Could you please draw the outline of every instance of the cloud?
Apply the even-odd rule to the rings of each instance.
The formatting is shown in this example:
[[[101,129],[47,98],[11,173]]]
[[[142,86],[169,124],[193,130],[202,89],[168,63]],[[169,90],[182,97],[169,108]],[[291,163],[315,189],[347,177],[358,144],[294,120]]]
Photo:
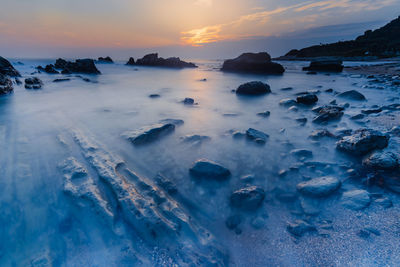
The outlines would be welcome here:
[[[289,25],[294,29],[299,26],[306,27],[315,26],[313,23],[322,17],[334,16],[334,10],[344,13],[377,10],[395,3],[396,0],[331,0],[317,1],[313,1],[308,1],[293,5],[278,8],[271,10],[258,11],[247,15],[242,16],[235,20],[225,23],[207,26],[201,28],[185,31],[181,33],[181,41],[185,44],[196,46],[200,46],[204,44],[228,40],[239,40],[253,37],[254,36],[267,36],[278,33]],[[332,14],[328,13],[332,10]]]
[[[196,0],[195,4],[200,6],[211,7],[213,3],[213,0]]]

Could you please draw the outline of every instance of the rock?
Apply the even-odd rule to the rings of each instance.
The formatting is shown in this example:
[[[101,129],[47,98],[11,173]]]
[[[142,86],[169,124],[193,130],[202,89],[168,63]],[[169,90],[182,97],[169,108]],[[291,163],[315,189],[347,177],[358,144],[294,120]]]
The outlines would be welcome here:
[[[159,123],[166,124],[174,124],[175,126],[179,126],[184,124],[184,121],[180,119],[173,119],[167,118],[169,119],[163,119],[159,121]]]
[[[373,109],[363,110],[361,111],[362,113],[367,115],[372,114],[376,114],[382,112],[382,109],[380,108],[375,108],[377,109]]]
[[[245,53],[234,59],[225,60],[220,71],[233,72],[257,73],[266,74],[282,74],[285,70],[282,65],[277,63],[271,62],[271,58],[269,54],[265,52],[259,53]]]
[[[256,217],[255,218],[251,220],[251,225],[254,229],[258,230],[264,228],[266,225],[266,218],[264,218],[268,216],[258,216]]]
[[[296,121],[297,122],[304,126],[307,122],[309,120],[306,118],[297,118]]]
[[[95,65],[94,60],[90,59],[78,59],[74,62],[67,61],[63,59],[59,58],[61,59],[57,59],[55,64],[55,68],[60,69],[62,69],[62,74],[78,73],[89,74],[101,74],[100,72]]]
[[[180,58],[176,57],[172,57],[165,59],[160,57],[159,58],[157,53],[156,53],[146,55],[142,58],[137,60],[134,64],[134,65],[145,66],[154,66],[161,67],[176,68],[180,69],[181,68],[197,68],[197,66],[193,63],[180,60]]]
[[[0,56],[0,74],[1,74],[13,77],[19,77],[21,76],[19,72],[15,69],[9,61],[4,58]]]
[[[257,142],[255,143],[265,144],[267,141],[269,137],[269,135],[260,131],[256,130],[252,128],[249,128],[246,132],[246,137],[250,140]]]
[[[296,237],[301,237],[305,234],[309,232],[313,232],[316,231],[316,227],[302,220],[296,220],[295,222],[287,224],[287,228],[288,232]]]
[[[183,104],[188,105],[194,105],[194,99],[192,98],[185,98],[182,102]]]
[[[39,89],[41,88],[43,84],[41,80],[39,78],[35,77],[25,78],[25,88],[28,89]]]
[[[41,71],[45,72],[49,74],[58,74],[60,73],[56,70],[54,65],[50,64],[48,65],[46,65],[45,68],[44,68],[40,66],[37,67],[38,70]]]
[[[342,72],[344,67],[343,64],[343,62],[338,60],[322,60],[320,61],[312,61],[308,67],[304,67],[303,70],[306,71],[317,71],[336,72]]]
[[[399,166],[399,160],[397,155],[391,152],[387,151],[377,151],[372,154],[363,160],[362,164],[366,167],[370,169],[377,170],[390,170],[397,169]]]
[[[320,213],[320,209],[318,208],[318,204],[315,199],[303,198],[300,199],[300,204],[303,211],[306,215],[310,215],[312,216],[316,215]]]
[[[387,197],[384,197],[380,198],[376,198],[374,202],[379,205],[383,207],[384,208],[389,208],[393,206],[393,205],[392,201],[388,198]]]
[[[161,188],[167,192],[171,196],[177,193],[178,191],[177,187],[169,180],[167,178],[160,174],[157,174],[157,175],[154,180],[155,180],[156,184]]]
[[[295,100],[286,98],[287,99],[284,99],[280,100],[279,105],[286,106],[293,106],[297,104],[297,102]]]
[[[286,88],[282,88],[279,90],[284,91],[288,91],[293,90],[293,87],[284,87]]]
[[[313,131],[309,137],[314,140],[319,140],[325,137],[334,138],[336,138],[336,136],[332,133],[325,129],[321,130],[317,130]]]
[[[133,57],[130,57],[127,63],[125,64],[128,65],[135,65],[135,61]]]
[[[269,85],[261,82],[259,81],[253,81],[241,85],[237,88],[236,93],[236,94],[241,95],[261,95],[269,93],[271,93],[271,90]]]
[[[21,85],[22,83],[22,81],[18,78],[16,76],[15,81],[15,82],[17,85]]]
[[[230,200],[231,205],[235,208],[246,210],[254,210],[258,208],[262,203],[265,197],[265,191],[261,188],[257,186],[250,186],[238,190],[232,193]]]
[[[112,59],[110,59],[112,58],[108,56],[106,57],[99,57],[97,61],[99,63],[114,63]]]
[[[334,177],[327,176],[325,177],[315,178],[298,184],[297,187],[298,191],[303,194],[308,196],[315,197],[326,197],[332,194],[336,191],[338,190],[341,185],[341,183],[338,179]]]
[[[261,112],[257,113],[257,115],[265,118],[270,116],[271,112],[270,114],[270,111],[263,111],[265,112]]]
[[[141,145],[153,142],[161,137],[166,135],[174,131],[175,129],[175,125],[170,123],[165,123],[167,124],[157,124],[140,128],[140,129],[133,131],[124,133],[123,136],[127,138],[132,144],[137,145]]]
[[[309,71],[305,74],[310,75],[317,75],[317,72],[313,71]]]
[[[255,176],[250,174],[246,175],[245,175],[241,177],[240,176],[240,181],[244,183],[251,183],[255,180]]]
[[[349,118],[352,120],[359,120],[365,118],[365,115],[363,114],[359,114],[355,115]]]
[[[340,140],[336,143],[336,148],[341,151],[358,156],[367,154],[367,153],[376,149],[382,149],[388,146],[389,137],[388,136],[378,131],[370,129],[359,129],[349,136],[345,136]]]
[[[226,168],[212,161],[205,159],[201,159],[197,161],[196,161],[193,166],[189,169],[190,174],[194,177],[196,178],[210,180],[225,180],[229,178],[231,174],[229,170]]]
[[[313,156],[313,155],[312,151],[305,149],[293,149],[295,150],[291,150],[290,153],[292,155],[299,158],[312,158]]]
[[[325,106],[320,109],[318,113],[318,116],[313,119],[313,122],[316,123],[327,123],[327,122],[339,120],[343,115],[343,108],[338,106]]]
[[[347,208],[354,210],[360,210],[365,208],[370,205],[371,200],[369,194],[366,190],[352,190],[344,193],[343,192],[341,204]]]
[[[0,95],[2,95],[10,93],[13,91],[13,84],[10,78],[9,78],[5,75],[1,73],[0,74]]]
[[[306,95],[301,95],[297,97],[297,103],[307,105],[311,105],[315,104],[318,100],[318,97],[314,94],[304,94]]]
[[[365,96],[359,92],[355,90],[351,90],[349,91],[343,92],[337,95],[338,97],[345,98],[351,100],[363,101],[366,100]]]
[[[229,217],[228,217],[225,223],[228,229],[233,230],[237,228],[241,223],[242,221],[242,217],[240,215],[236,214]]]
[[[152,98],[158,98],[161,96],[158,94],[150,94],[149,97]]]
[[[61,82],[69,81],[72,79],[66,78],[62,78],[60,79],[56,79],[52,81],[56,83]]]

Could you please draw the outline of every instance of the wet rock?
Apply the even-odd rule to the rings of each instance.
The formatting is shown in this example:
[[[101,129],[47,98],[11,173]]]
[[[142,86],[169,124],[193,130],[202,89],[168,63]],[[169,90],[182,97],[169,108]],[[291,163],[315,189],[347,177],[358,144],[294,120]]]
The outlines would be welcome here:
[[[169,195],[173,195],[177,193],[178,191],[177,187],[169,180],[167,178],[160,174],[157,174],[157,175],[154,180],[155,180],[156,184],[161,188],[166,191]]]
[[[352,90],[348,91],[341,93],[337,95],[338,97],[345,98],[351,100],[363,101],[366,100],[365,96],[359,92],[355,90]]]
[[[54,83],[63,82],[72,80],[69,78],[60,78],[62,79],[57,79],[53,80]]]
[[[271,92],[270,86],[267,84],[257,81],[253,81],[241,85],[237,88],[236,93],[236,94],[241,95],[261,95],[266,94]]]
[[[240,181],[244,183],[251,183],[255,180],[255,176],[253,175],[245,175],[241,177],[240,176]]]
[[[41,80],[39,78],[35,77],[25,78],[25,88],[28,89],[39,89],[41,88],[43,84]]]
[[[164,67],[171,68],[175,68],[179,69],[184,68],[197,68],[197,66],[193,63],[180,60],[180,58],[176,57],[172,57],[164,59],[165,58],[160,57],[159,58],[157,53],[152,53],[154,54],[149,54],[140,59],[137,59],[134,63],[134,65],[145,66]]]
[[[297,190],[301,193],[308,196],[315,197],[326,197],[332,194],[336,191],[338,190],[341,185],[341,183],[338,179],[334,177],[327,176],[325,177],[315,178],[298,184],[297,186]]]
[[[287,229],[289,233],[296,237],[301,237],[305,234],[310,232],[314,232],[316,231],[316,227],[302,220],[296,220],[295,222],[287,224]]]
[[[295,150],[291,150],[290,153],[292,155],[299,158],[312,158],[313,156],[313,155],[312,151],[305,149],[293,149]]]
[[[308,67],[304,67],[303,70],[306,71],[315,71],[334,72],[342,72],[343,68],[344,68],[343,63],[342,61],[336,60],[322,60],[318,61],[312,61]]]
[[[288,91],[293,90],[293,87],[284,87],[286,88],[282,88],[279,90],[284,91]]]
[[[391,170],[395,169],[399,167],[399,160],[397,155],[389,151],[378,151],[373,153],[369,156],[363,160],[362,164],[366,167],[370,169],[377,170]]]
[[[106,57],[99,57],[97,61],[99,63],[114,63],[112,59],[110,59],[112,58],[108,56]]]
[[[242,138],[246,136],[246,133],[244,133],[240,131],[235,131],[232,133],[232,137],[236,139],[238,139]]]
[[[315,104],[318,100],[318,97],[314,94],[304,94],[306,95],[301,95],[297,97],[297,103],[305,105],[311,105]]]
[[[245,53],[234,59],[225,60],[221,69],[222,71],[231,72],[241,72],[251,73],[274,74],[282,74],[285,70],[282,65],[277,63],[271,62],[271,58],[269,54],[265,52],[260,53]]]
[[[56,70],[54,65],[52,64],[48,64],[50,65],[46,65],[45,68],[44,68],[40,66],[39,66],[36,68],[40,71],[42,71],[48,74],[58,74],[60,73]]]
[[[359,120],[365,118],[365,115],[363,114],[359,114],[355,115],[349,118],[352,120]]]
[[[185,98],[182,102],[183,104],[188,105],[194,105],[194,99],[192,98]]]
[[[240,215],[236,214],[235,215],[229,216],[225,222],[227,228],[231,230],[238,228],[238,227],[242,222],[242,217]]]
[[[365,190],[352,190],[343,193],[341,202],[344,207],[354,210],[360,210],[365,208],[370,205],[371,199],[369,193]]]
[[[152,98],[157,98],[162,97],[158,94],[150,94],[149,97]]]
[[[237,208],[245,210],[254,210],[261,206],[262,203],[265,197],[265,192],[261,187],[255,186],[250,186],[238,190],[232,193],[230,200],[231,205],[235,208]]]
[[[373,109],[363,110],[361,111],[362,113],[367,115],[372,114],[376,114],[382,112],[382,109],[380,108],[375,108],[377,109]]]
[[[55,68],[60,69],[62,69],[62,74],[78,73],[91,74],[101,74],[100,72],[95,65],[94,60],[90,59],[78,59],[74,62],[67,61],[63,59],[59,58],[61,59],[57,59],[55,64]]]
[[[393,206],[393,205],[392,201],[389,198],[385,197],[381,197],[383,198],[378,198],[374,200],[375,203],[383,207],[384,208],[389,208]]]
[[[11,93],[13,90],[13,85],[11,79],[9,78],[5,75],[0,73],[0,95]]]
[[[196,161],[193,166],[189,169],[190,174],[194,177],[201,179],[212,180],[225,180],[229,178],[231,174],[229,170],[226,168],[212,161],[206,159],[202,159],[197,161]]]
[[[271,112],[270,114],[270,111],[263,111],[265,112],[261,112],[257,113],[258,116],[263,117],[265,118],[270,116]]]
[[[246,135],[247,139],[248,139],[260,144],[265,144],[267,141],[269,137],[269,135],[265,133],[252,128],[250,128],[246,131]]]
[[[303,127],[307,122],[308,121],[307,118],[299,118],[295,120],[297,121],[296,122],[300,123]]]
[[[4,58],[0,56],[0,74],[1,74],[13,77],[19,77],[21,76],[19,72],[15,69],[9,61]]]
[[[321,108],[318,113],[318,116],[313,119],[313,122],[316,123],[327,123],[327,122],[339,120],[343,115],[343,108],[338,106],[325,106]]]
[[[167,124],[157,124],[149,126],[143,127],[137,130],[124,133],[123,136],[127,138],[132,144],[137,145],[141,145],[153,142],[166,135],[172,133],[175,129],[175,125],[170,123],[165,123]]]
[[[351,154],[356,155],[364,155],[369,152],[376,149],[382,149],[388,146],[389,137],[378,131],[370,129],[359,129],[349,136],[345,136],[340,140],[336,143],[336,148],[341,151]]]
[[[130,57],[127,63],[125,64],[128,65],[135,65],[135,61],[133,57]]]
[[[326,137],[332,138],[336,138],[336,136],[332,133],[325,129],[321,130],[317,130],[313,131],[309,137],[314,140],[319,140]]]
[[[283,106],[293,106],[297,104],[297,102],[295,100],[286,98],[287,99],[284,99],[280,100],[279,104]]]

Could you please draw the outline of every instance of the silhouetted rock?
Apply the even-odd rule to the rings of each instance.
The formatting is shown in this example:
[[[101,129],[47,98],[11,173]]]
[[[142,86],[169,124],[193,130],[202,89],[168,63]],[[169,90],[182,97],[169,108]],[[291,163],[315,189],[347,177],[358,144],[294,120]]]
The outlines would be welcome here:
[[[132,144],[137,145],[141,145],[149,143],[155,141],[161,137],[166,135],[174,131],[175,129],[175,125],[170,123],[165,123],[167,124],[157,124],[149,126],[143,127],[137,130],[124,133],[123,136],[127,138]]]
[[[28,89],[39,89],[41,88],[43,84],[41,80],[39,78],[35,77],[25,78],[25,88]]]
[[[306,195],[313,197],[326,197],[338,190],[341,185],[341,183],[337,178],[328,176],[327,177],[323,177],[311,179],[311,180],[300,183],[297,186],[298,191],[303,194]]]
[[[246,210],[254,210],[261,206],[262,203],[265,197],[265,192],[261,187],[255,186],[250,186],[238,190],[232,193],[231,197],[230,198],[231,205],[236,208]]]
[[[339,97],[348,99],[353,100],[362,101],[366,100],[365,96],[359,92],[355,90],[348,90],[350,91],[346,91],[337,95]]]
[[[5,75],[0,73],[0,95],[6,94],[12,92],[13,90],[13,85],[11,79]]]
[[[45,73],[52,74],[58,74],[60,73],[56,70],[54,65],[51,64],[47,65],[46,65],[44,69],[42,66],[38,66],[37,69],[40,71],[47,72]]]
[[[297,97],[297,103],[305,105],[312,105],[316,103],[318,101],[318,97],[314,94],[304,94],[306,95],[301,95]]]
[[[259,53],[245,53],[234,59],[230,59],[225,61],[221,69],[222,71],[233,72],[246,72],[251,73],[272,74],[282,74],[285,70],[282,65],[277,63],[271,62],[271,58],[269,54],[265,52]]]
[[[306,71],[315,71],[334,72],[342,72],[343,68],[344,68],[343,63],[342,61],[336,60],[321,60],[317,61],[312,61],[308,67],[304,67],[303,70]]]
[[[127,63],[125,64],[128,65],[135,65],[135,61],[133,57],[130,57]]]
[[[9,61],[4,58],[0,56],[0,74],[9,75],[7,76],[15,77],[19,77],[21,76],[19,72],[15,69]]]
[[[180,58],[176,57],[172,57],[165,59],[161,57],[160,56],[159,58],[157,53],[153,53],[155,54],[149,54],[140,59],[137,59],[134,63],[134,65],[145,66],[155,66],[159,67],[178,68],[196,68],[197,66],[193,63],[180,60]],[[129,62],[126,64],[130,65],[132,64],[128,64]]]
[[[196,178],[210,180],[224,180],[230,177],[231,173],[228,169],[216,163],[206,159],[202,159],[197,161],[196,161],[193,166],[189,169],[190,174]]]
[[[241,85],[237,88],[236,93],[236,94],[243,95],[261,95],[266,94],[271,92],[270,86],[268,84],[260,82],[261,81],[253,81]]]
[[[106,57],[99,57],[97,61],[99,63],[114,63],[112,59],[110,59],[112,58],[108,56]]]
[[[94,60],[90,59],[78,59],[74,62],[67,61],[63,59],[57,59],[55,64],[55,68],[60,69],[62,69],[62,74],[78,73],[89,74],[101,74],[100,72],[95,65]]]
[[[382,149],[388,146],[389,137],[388,136],[378,131],[370,129],[360,129],[356,131],[351,135],[342,137],[336,144],[337,149],[344,152],[355,155],[364,155],[371,151],[378,149]]]

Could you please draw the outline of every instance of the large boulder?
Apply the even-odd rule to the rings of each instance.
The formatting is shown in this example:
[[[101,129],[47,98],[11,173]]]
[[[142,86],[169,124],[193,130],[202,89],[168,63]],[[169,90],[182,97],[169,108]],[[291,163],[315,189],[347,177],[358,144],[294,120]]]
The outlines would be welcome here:
[[[301,193],[308,196],[313,197],[326,197],[338,190],[341,185],[341,183],[337,178],[329,176],[325,176],[327,177],[322,177],[311,179],[311,180],[300,183],[297,186],[297,190]]]
[[[230,200],[231,204],[233,207],[245,210],[254,210],[258,208],[262,203],[265,197],[265,192],[261,187],[255,186],[250,186],[238,190],[232,193]]]
[[[343,64],[343,62],[339,60],[321,60],[319,61],[312,61],[308,67],[304,67],[303,70],[306,71],[315,71],[334,72],[342,72],[344,67]]]
[[[269,85],[265,83],[258,81],[253,81],[251,82],[245,83],[239,86],[236,91],[236,94],[241,95],[261,95],[269,93],[271,93],[271,90]]]
[[[43,83],[39,78],[35,77],[25,78],[25,88],[28,89],[40,89],[42,87]]]
[[[345,98],[351,100],[362,101],[366,100],[365,96],[359,92],[355,90],[350,90],[341,93],[337,95],[338,97]]]
[[[7,75],[13,77],[19,77],[21,76],[19,72],[15,69],[9,61],[4,58],[0,56],[0,74]]]
[[[388,146],[389,136],[386,135],[378,131],[370,129],[358,129],[351,135],[342,137],[336,144],[336,148],[341,151],[358,156],[367,154],[367,153],[372,151],[376,149],[382,149]]]
[[[13,90],[13,85],[11,79],[9,78],[5,75],[0,73],[0,95],[11,93]]]
[[[175,129],[175,125],[171,123],[164,123],[166,124],[159,123],[161,124],[157,124],[140,128],[140,129],[128,132],[123,133],[123,136],[127,138],[132,144],[137,145],[141,145],[150,143],[154,141],[155,141],[161,137],[166,135],[174,131]]]
[[[196,161],[193,166],[189,169],[189,172],[193,177],[201,179],[214,180],[224,180],[230,177],[231,173],[228,169],[212,161],[206,159],[203,159]]]
[[[62,69],[62,74],[76,73],[91,74],[101,74],[101,73],[97,68],[95,64],[93,59],[78,59],[74,62],[67,61],[63,59],[57,59],[55,64],[55,68],[60,69]]]
[[[172,57],[164,59],[165,58],[160,57],[159,58],[157,53],[152,53],[154,54],[149,54],[140,59],[137,59],[134,63],[134,65],[145,66],[170,67],[168,68],[196,68],[197,66],[193,63],[180,60],[180,58],[176,57]]]
[[[269,54],[265,52],[259,53],[245,53],[234,59],[230,59],[225,61],[221,69],[222,71],[231,72],[237,72],[269,74],[282,74],[285,70],[283,66],[277,63],[271,62],[271,58]]]

